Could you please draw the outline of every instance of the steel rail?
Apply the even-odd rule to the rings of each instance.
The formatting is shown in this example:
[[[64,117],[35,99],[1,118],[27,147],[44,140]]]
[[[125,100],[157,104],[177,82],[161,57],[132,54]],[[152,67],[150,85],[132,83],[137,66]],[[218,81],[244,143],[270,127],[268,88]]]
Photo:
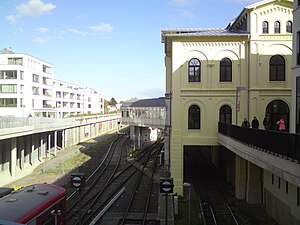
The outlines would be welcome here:
[[[88,222],[100,209],[104,207],[104,206],[113,196],[116,193],[120,190],[122,186],[124,186],[126,182],[131,179],[132,176],[137,172],[139,172],[139,168],[137,168],[132,164],[127,165],[125,168],[120,171],[108,182],[105,185],[101,191],[101,194],[99,191],[99,198],[101,195],[105,195],[102,193],[107,190],[113,182],[114,182],[120,178],[124,174],[129,171],[130,172],[123,181],[120,182],[114,190],[110,192],[108,196],[104,199],[103,203],[95,209],[90,211],[85,220],[84,223],[88,223]],[[137,159],[133,162],[137,162],[140,161],[145,157],[146,153],[142,155]],[[95,205],[96,205],[96,201],[94,201],[93,204],[90,204],[91,208]],[[131,172],[128,170],[132,168],[134,170]],[[144,164],[144,162],[140,163],[143,164]],[[147,153],[149,152],[148,150]]]
[[[86,189],[85,190],[83,194],[83,197],[87,196],[87,198],[84,198],[84,202],[82,205],[82,207],[86,207],[96,196],[99,196],[99,193],[103,188],[99,190],[95,193],[90,196],[89,196],[94,188],[98,181],[101,177],[106,171],[111,161],[117,145],[120,142],[122,142],[122,146],[124,144],[127,139],[126,136],[121,136],[120,138],[116,138],[114,142],[113,143],[111,153],[111,157],[108,159],[106,164],[102,171],[99,171],[101,167],[98,167],[97,170],[99,173],[100,174],[94,173],[93,174],[92,178],[90,175],[89,180],[92,180],[92,184]],[[67,221],[71,219],[78,210],[77,208],[77,210],[73,210],[72,213],[69,213],[67,219]],[[115,171],[116,171],[122,156],[122,155],[121,153],[116,166],[114,170],[112,173],[115,173]],[[88,206],[88,209],[84,211],[83,216],[87,213],[90,206]],[[115,174],[113,174],[107,179],[111,179],[114,175]],[[73,203],[72,207],[75,206]],[[95,178],[94,180],[94,176],[96,176]],[[104,162],[100,164],[102,164],[105,162],[101,161]],[[122,149],[121,152],[122,153]]]
[[[140,174],[135,184],[135,186],[133,190],[128,204],[126,210],[124,214],[121,222],[120,225],[124,225],[127,217],[128,217],[129,212],[132,205],[137,192],[141,182],[143,176],[145,176],[144,171],[149,161],[150,157],[156,154],[155,161],[155,167],[151,172],[151,180],[150,178],[151,185],[149,185],[149,189],[148,189],[146,201],[144,206],[143,215],[143,223],[141,224],[145,224],[147,211],[148,209],[149,201],[151,193],[152,186],[153,184],[152,179],[153,181],[153,176],[155,171],[158,158],[158,155],[160,148],[158,150],[157,145],[156,145],[152,147],[152,148],[147,154],[146,160],[142,167],[141,171],[140,169]],[[148,177],[145,178],[149,179]]]

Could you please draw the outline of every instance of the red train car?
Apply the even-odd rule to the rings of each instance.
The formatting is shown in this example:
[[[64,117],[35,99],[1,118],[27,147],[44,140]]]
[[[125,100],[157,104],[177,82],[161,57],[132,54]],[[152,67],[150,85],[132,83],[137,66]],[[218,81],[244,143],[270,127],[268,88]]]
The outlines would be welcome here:
[[[6,225],[4,221],[16,222],[17,223],[31,225],[65,225],[66,201],[66,190],[59,186],[51,184],[37,184],[29,186],[17,191],[14,191],[4,197],[0,198],[0,224]],[[6,223],[10,224],[9,222]]]

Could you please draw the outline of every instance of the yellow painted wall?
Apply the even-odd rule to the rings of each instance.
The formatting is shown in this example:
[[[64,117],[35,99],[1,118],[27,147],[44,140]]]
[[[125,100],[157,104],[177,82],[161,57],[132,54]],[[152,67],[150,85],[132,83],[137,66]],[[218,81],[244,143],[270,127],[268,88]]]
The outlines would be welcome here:
[[[171,102],[168,108],[172,127],[170,138],[171,175],[174,179],[175,187],[175,193],[182,194],[183,172],[183,145],[218,145],[216,135],[218,131],[219,111],[224,104],[231,106],[232,111],[232,123],[235,124],[235,104],[236,86],[245,86],[247,90],[239,92],[240,100],[240,111],[238,115],[238,126],[246,116],[250,121],[255,116],[259,119],[261,128],[267,105],[274,100],[282,100],[287,103],[291,110],[291,73],[292,35],[285,32],[285,21],[293,20],[291,3],[282,1],[268,4],[248,12],[248,25],[251,32],[249,36],[200,36],[186,35],[182,36],[172,35],[165,37],[166,92],[171,94]],[[284,82],[274,81],[269,81],[269,61],[271,57],[277,54],[284,56],[286,63],[286,78]],[[188,130],[188,108],[194,104],[201,108],[201,130]],[[188,61],[193,58],[201,60],[201,82],[188,82]],[[232,82],[219,82],[220,60],[226,57],[232,60]],[[272,33],[275,20],[280,20],[282,31],[280,35]],[[269,34],[262,34],[261,24],[266,19],[269,23]]]
[[[287,187],[288,191],[286,189],[286,182],[283,178],[279,179],[276,175],[273,175],[273,184],[272,181],[272,173],[268,172],[269,171],[264,171],[264,190],[265,196],[264,196],[266,208],[267,212],[273,217],[281,224],[288,225],[297,225],[300,220],[300,205],[297,205],[297,190],[296,186],[289,183]],[[280,181],[280,186],[279,184]]]

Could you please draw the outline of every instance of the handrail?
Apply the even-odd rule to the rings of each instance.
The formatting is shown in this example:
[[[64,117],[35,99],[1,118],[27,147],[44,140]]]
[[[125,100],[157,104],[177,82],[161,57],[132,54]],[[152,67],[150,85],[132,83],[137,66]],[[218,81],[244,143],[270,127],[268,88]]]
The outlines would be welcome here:
[[[245,128],[230,124],[219,122],[218,125],[218,132],[226,136],[228,136],[254,148],[262,150],[272,154],[287,158],[300,164],[300,134],[295,134],[291,133],[268,130],[255,129],[251,128]]]

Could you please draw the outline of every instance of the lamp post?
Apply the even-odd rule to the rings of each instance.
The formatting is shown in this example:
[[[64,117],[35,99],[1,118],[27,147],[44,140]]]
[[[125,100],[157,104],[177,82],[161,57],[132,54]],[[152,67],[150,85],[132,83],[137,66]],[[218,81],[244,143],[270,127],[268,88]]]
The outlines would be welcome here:
[[[188,222],[189,220],[188,224],[190,225],[191,223],[191,184],[189,183],[185,183],[187,182],[183,183],[183,186],[188,188],[189,192],[189,197],[188,195],[189,203],[189,219]]]
[[[242,90],[246,90],[246,87],[244,86],[236,86],[236,125],[238,125],[238,113],[240,110],[240,102],[238,98],[238,92]]]

